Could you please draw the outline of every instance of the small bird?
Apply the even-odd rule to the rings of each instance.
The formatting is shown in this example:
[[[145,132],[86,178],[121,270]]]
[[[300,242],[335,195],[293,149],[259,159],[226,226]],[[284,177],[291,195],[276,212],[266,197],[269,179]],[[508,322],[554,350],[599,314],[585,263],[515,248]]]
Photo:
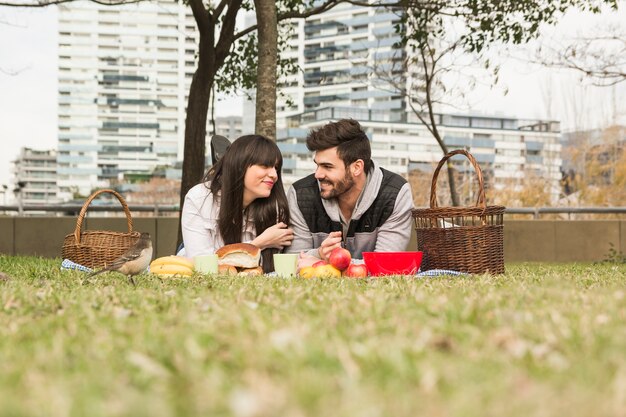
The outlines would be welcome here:
[[[0,272],[0,282],[4,281],[8,281],[10,280],[10,276],[9,275],[4,273],[5,272]]]
[[[118,258],[104,268],[89,275],[91,277],[106,271],[116,271],[128,276],[132,284],[136,286],[133,276],[145,271],[149,265],[153,254],[152,242],[149,233],[143,232],[137,242],[126,251]]]

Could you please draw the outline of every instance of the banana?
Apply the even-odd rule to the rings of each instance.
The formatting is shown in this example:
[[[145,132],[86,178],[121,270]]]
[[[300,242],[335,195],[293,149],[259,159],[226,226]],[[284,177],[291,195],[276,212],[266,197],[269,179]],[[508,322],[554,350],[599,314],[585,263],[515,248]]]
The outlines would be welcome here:
[[[193,273],[193,269],[188,268],[187,266],[172,264],[167,264],[163,265],[150,265],[150,273],[166,276],[182,275],[183,276],[191,276]]]
[[[185,257],[177,256],[171,255],[173,256],[167,256],[158,258],[152,261],[151,265],[150,263],[151,270],[153,266],[162,265],[177,265],[184,266],[192,270],[194,269],[194,265],[192,261]]]

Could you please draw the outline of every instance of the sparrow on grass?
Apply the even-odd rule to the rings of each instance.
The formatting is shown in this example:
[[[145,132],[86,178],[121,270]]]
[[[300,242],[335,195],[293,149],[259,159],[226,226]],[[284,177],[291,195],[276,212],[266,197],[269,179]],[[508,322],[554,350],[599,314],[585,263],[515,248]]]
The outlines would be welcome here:
[[[152,258],[153,251],[151,239],[149,233],[143,232],[137,242],[133,245],[118,258],[116,259],[104,268],[89,275],[91,277],[107,271],[115,271],[127,275],[133,285],[136,286],[133,276],[144,272],[148,267]]]

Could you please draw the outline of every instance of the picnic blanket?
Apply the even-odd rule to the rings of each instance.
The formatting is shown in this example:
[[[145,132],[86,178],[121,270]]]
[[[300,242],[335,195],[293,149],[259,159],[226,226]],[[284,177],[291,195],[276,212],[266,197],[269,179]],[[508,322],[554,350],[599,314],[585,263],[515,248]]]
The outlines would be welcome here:
[[[415,277],[425,277],[448,276],[462,276],[467,274],[458,271],[441,269],[432,269],[434,270],[422,271],[418,271]],[[74,262],[68,259],[63,259],[61,266],[61,270],[79,270],[85,272],[93,272],[92,269]],[[271,277],[277,277],[276,272],[272,272],[264,275]]]

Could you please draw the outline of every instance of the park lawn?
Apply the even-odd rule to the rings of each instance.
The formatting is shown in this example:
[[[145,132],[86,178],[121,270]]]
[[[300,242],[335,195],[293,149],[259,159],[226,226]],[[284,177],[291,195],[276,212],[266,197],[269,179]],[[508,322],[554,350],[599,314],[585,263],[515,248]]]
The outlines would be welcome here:
[[[59,272],[60,259],[0,256],[0,269],[11,276],[0,284],[0,416],[299,416],[626,416],[626,264],[508,264],[506,275],[465,277],[301,280],[196,276],[161,280],[154,276],[140,277],[136,288],[115,272],[88,279],[82,272]]]

